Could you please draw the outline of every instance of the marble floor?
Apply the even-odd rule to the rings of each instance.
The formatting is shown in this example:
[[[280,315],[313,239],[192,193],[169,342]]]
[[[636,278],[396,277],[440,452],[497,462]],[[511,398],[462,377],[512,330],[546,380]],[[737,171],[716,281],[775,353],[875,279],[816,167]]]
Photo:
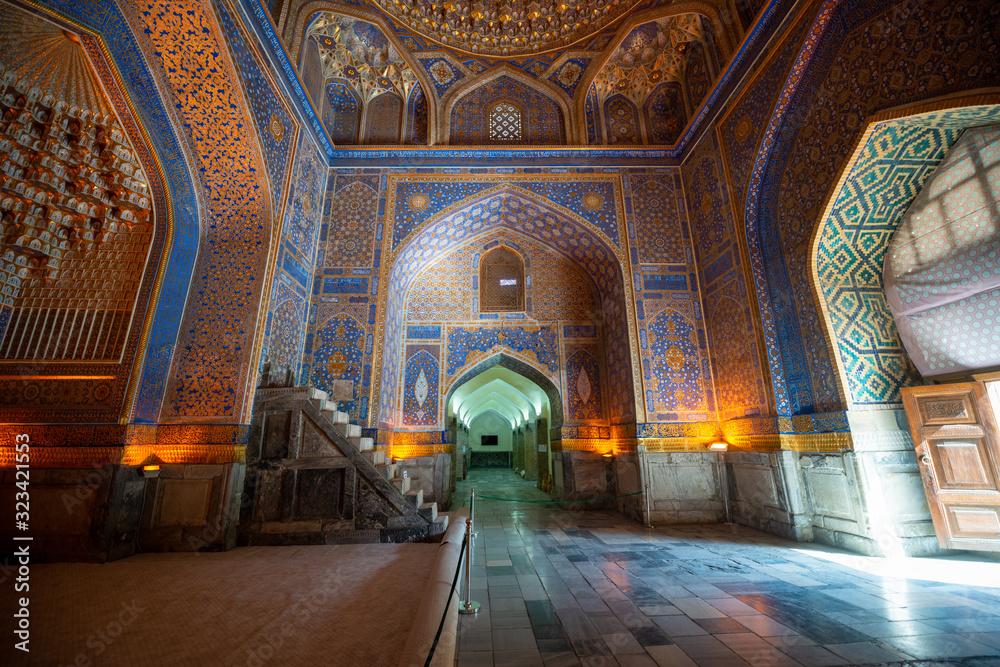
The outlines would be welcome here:
[[[790,542],[758,531],[731,525],[693,525],[647,529],[615,512],[567,511],[552,505],[477,499],[472,598],[483,605],[478,615],[460,618],[458,666],[612,666],[666,665],[707,667],[749,665],[961,665],[969,667],[1000,666],[1000,563],[995,558],[873,559],[815,545]],[[460,482],[454,506],[467,505],[470,486],[480,495],[543,501],[550,498],[507,470],[473,470],[468,480]]]

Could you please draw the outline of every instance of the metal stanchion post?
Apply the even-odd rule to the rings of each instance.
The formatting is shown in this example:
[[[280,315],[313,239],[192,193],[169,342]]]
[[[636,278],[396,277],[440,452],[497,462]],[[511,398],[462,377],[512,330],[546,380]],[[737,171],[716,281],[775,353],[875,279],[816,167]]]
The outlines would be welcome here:
[[[466,599],[460,603],[459,614],[476,614],[481,606],[479,602],[473,601],[471,597],[472,544],[474,535],[473,531],[473,527],[475,504],[475,489],[471,489],[470,512],[466,528]]]

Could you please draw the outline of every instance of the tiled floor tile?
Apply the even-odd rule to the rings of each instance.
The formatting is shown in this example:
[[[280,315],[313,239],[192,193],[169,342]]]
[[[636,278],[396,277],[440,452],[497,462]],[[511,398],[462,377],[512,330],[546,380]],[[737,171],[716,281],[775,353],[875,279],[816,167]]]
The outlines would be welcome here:
[[[537,650],[519,650],[507,651],[499,650],[494,653],[494,667],[540,667],[543,663],[541,655]]]
[[[696,663],[691,660],[678,645],[660,645],[658,646],[647,646],[646,651],[659,667],[696,667]]]
[[[493,653],[490,651],[479,651],[475,652],[458,652],[458,667],[494,667]]]
[[[602,634],[602,639],[611,651],[613,655],[630,654],[636,654],[640,653],[645,655],[645,650],[630,632],[624,630],[608,634]]]
[[[755,667],[797,667],[797,663],[759,636],[752,633],[734,633],[719,635],[717,638],[741,658]]]
[[[996,657],[996,649],[981,643],[956,634],[936,634],[920,636],[887,638],[885,643],[919,659],[948,659],[978,656],[987,657]]]
[[[668,634],[671,638],[685,636],[706,635],[710,633],[690,619],[685,616],[664,616],[662,617],[654,617],[652,620]]]
[[[856,643],[834,644],[827,645],[824,647],[853,664],[902,662],[905,658],[884,650],[872,643],[862,642],[854,642]]]
[[[850,664],[846,659],[831,652],[820,646],[813,645],[811,646],[791,646],[784,649],[785,653],[805,667],[830,667]]]

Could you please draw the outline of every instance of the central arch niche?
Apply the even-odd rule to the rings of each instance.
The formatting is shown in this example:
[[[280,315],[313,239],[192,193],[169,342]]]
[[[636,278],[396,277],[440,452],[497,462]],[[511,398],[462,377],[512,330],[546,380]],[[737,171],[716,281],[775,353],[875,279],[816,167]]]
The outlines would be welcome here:
[[[544,372],[504,353],[498,353],[476,364],[453,382],[444,400],[446,421],[453,435],[453,470],[457,471],[471,463],[471,451],[487,453],[492,449],[481,445],[479,439],[483,434],[476,429],[484,420],[492,421],[505,431],[509,428],[511,437],[505,438],[506,433],[500,433],[496,452],[510,452],[509,466],[517,470],[525,470],[527,479],[537,479],[541,488],[548,488],[552,472],[551,450],[549,446],[549,430],[563,425],[563,405],[560,391]]]
[[[601,326],[585,322],[569,330],[570,335],[582,334],[592,345],[588,354],[573,357],[581,364],[589,363],[588,379],[581,386],[590,385],[591,398],[600,394],[600,411],[593,414],[595,423],[622,423],[635,417],[628,315],[621,267],[613,249],[605,240],[582,223],[546,205],[519,188],[506,188],[478,197],[432,223],[409,239],[398,255],[388,276],[385,330],[378,402],[378,423],[380,428],[413,428],[418,424],[407,424],[401,407],[412,388],[415,392],[420,373],[404,376],[418,344],[439,350],[438,364],[445,363],[444,347],[454,345],[448,356],[449,365],[456,360],[455,351],[463,351],[466,355],[457,368],[463,368],[498,348],[509,351],[532,344],[531,361],[558,379],[564,350],[559,349],[560,329],[550,321],[526,320],[538,305],[527,299],[525,318],[503,319],[504,325],[489,316],[480,318],[478,308],[469,307],[467,320],[476,320],[476,330],[457,331],[450,342],[438,322],[445,320],[433,308],[454,308],[453,300],[425,298],[419,304],[427,313],[408,312],[406,301],[416,278],[435,262],[475,240],[484,239],[484,246],[499,239],[487,238],[492,232],[507,234],[507,242],[530,244],[543,248],[575,266],[581,277],[592,284],[595,302],[594,316],[599,318]],[[593,371],[594,363],[609,370],[606,379],[601,370]],[[513,344],[504,343],[500,336],[510,336]],[[440,375],[447,379],[448,367]],[[469,282],[473,274],[469,266]]]

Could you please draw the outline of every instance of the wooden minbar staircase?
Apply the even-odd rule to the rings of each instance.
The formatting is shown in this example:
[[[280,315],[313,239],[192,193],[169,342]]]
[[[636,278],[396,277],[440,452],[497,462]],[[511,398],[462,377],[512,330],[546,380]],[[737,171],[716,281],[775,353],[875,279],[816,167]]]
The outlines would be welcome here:
[[[375,449],[373,439],[361,437],[361,426],[349,422],[349,417],[327,393],[312,387],[258,388],[246,455],[247,471],[241,507],[238,538],[241,545],[328,544],[419,541],[442,534],[448,526],[448,515],[438,513],[437,502],[424,503],[423,490],[410,490],[410,479],[398,476],[397,465],[387,462],[385,452]]]

